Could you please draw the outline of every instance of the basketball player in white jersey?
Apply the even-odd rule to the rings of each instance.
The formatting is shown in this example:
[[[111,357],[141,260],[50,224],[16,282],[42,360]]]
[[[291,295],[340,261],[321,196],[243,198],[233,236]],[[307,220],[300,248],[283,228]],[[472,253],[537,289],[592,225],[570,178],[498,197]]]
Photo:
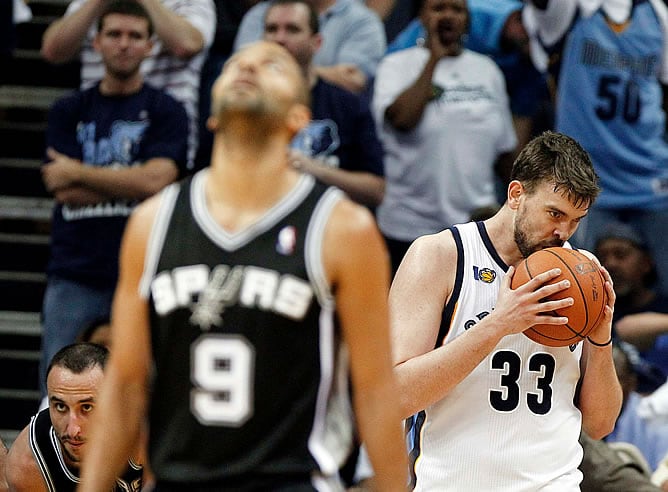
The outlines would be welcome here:
[[[389,295],[395,367],[404,418],[413,417],[411,435],[415,490],[492,491],[496,492],[551,491],[579,491],[582,450],[578,442],[581,428],[597,439],[611,432],[621,404],[621,393],[611,357],[611,322],[615,296],[609,274],[602,268],[608,300],[603,318],[590,335],[590,339],[568,347],[548,347],[533,342],[521,333],[534,324],[565,324],[568,319],[548,313],[572,304],[572,298],[541,302],[545,298],[564,289],[567,281],[545,284],[558,275],[558,268],[541,274],[514,291],[510,287],[515,265],[537,249],[565,245],[599,192],[596,176],[587,153],[574,140],[561,134],[547,132],[531,141],[515,160],[504,206],[489,220],[458,225],[434,235],[423,236],[414,242],[397,272]]]
[[[291,167],[288,160],[289,141],[309,122],[308,93],[301,70],[292,56],[278,44],[262,42],[243,48],[228,60],[212,91],[214,111],[209,124],[215,133],[211,166],[137,209],[127,228],[121,252],[120,275],[112,312],[112,354],[100,401],[99,416],[83,472],[81,492],[107,490],[148,410],[150,460],[158,491],[187,490],[342,490],[339,470],[351,448],[348,395],[346,369],[349,355],[356,418],[381,491],[405,490],[407,478],[405,452],[390,357],[388,320],[389,260],[372,216],[367,210]],[[111,431],[119,423],[125,432]]]

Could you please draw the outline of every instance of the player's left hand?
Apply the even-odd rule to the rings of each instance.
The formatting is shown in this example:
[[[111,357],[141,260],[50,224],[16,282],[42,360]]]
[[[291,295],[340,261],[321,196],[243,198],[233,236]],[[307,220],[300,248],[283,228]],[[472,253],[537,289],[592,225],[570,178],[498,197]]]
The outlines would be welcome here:
[[[607,296],[607,303],[605,307],[603,316],[595,328],[590,333],[588,338],[592,345],[599,346],[607,346],[612,339],[612,323],[614,311],[614,306],[616,299],[616,295],[613,286],[613,281],[608,271],[593,257],[598,265],[600,272],[603,276],[605,283],[604,285]]]

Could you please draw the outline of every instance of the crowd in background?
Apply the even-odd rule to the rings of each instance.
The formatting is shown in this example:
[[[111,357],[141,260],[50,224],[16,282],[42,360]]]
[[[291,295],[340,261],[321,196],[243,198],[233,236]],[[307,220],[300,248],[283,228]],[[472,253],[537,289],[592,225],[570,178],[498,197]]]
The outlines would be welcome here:
[[[290,163],[300,171],[339,188],[374,212],[395,272],[415,239],[473,219],[481,220],[504,203],[513,161],[531,138],[550,128],[575,138],[590,155],[603,190],[570,243],[593,252],[612,275],[617,297],[613,330],[618,375],[625,393],[623,411],[606,443],[630,443],[641,453],[623,455],[648,478],[668,491],[668,400],[665,396],[668,371],[668,248],[663,244],[668,230],[668,144],[665,139],[664,86],[668,81],[668,9],[663,1],[626,2],[479,0],[307,0],[315,16],[299,17],[293,1],[139,0],[150,19],[151,30],[143,40],[131,38],[129,50],[146,43],[129,68],[105,47],[98,18],[109,0],[73,0],[64,17],[53,23],[43,37],[42,56],[51,63],[81,60],[81,91],[56,103],[50,113],[43,178],[57,202],[52,223],[52,247],[43,312],[44,326],[40,386],[46,396],[46,371],[52,356],[97,320],[109,317],[117,273],[118,249],[125,222],[135,204],[177,180],[208,167],[213,139],[207,123],[212,110],[211,89],[226,60],[245,44],[262,39],[279,43],[295,56],[310,85],[313,120],[292,142]],[[604,463],[623,454],[608,458],[584,437],[581,444]],[[0,32],[9,38],[1,46],[11,47],[10,24]],[[0,84],[4,65],[10,55],[3,52],[0,62]],[[137,100],[136,91],[141,86],[152,88]],[[123,118],[123,128],[110,123]],[[143,123],[151,115],[152,126]]]

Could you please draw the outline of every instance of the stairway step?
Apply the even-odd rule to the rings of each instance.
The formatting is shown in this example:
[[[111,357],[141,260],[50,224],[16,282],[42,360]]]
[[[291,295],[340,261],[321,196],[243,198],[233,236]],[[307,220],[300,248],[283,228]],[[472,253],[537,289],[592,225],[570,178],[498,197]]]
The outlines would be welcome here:
[[[40,159],[43,158],[45,151],[45,137],[46,123],[42,122],[24,122],[8,121],[2,120],[0,123],[0,140],[3,144],[3,157]]]
[[[40,235],[5,233],[0,233],[0,271],[5,271],[44,272],[46,268],[49,255],[49,237]]]
[[[0,107],[9,108],[13,107],[28,108],[33,108],[43,110],[48,110],[54,102],[73,90],[68,88],[56,87],[37,87],[29,85],[6,85],[0,87]]]
[[[53,199],[46,198],[24,197],[17,197],[0,195],[0,219],[8,219],[42,221],[50,221],[54,204]]]
[[[15,49],[7,74],[6,84],[22,86],[44,86],[66,88],[74,89],[80,86],[80,62],[77,58],[77,60],[62,64],[51,64],[42,58],[41,55],[37,49]]]
[[[0,163],[2,170],[3,178],[0,182],[0,196],[4,195],[8,196],[35,197],[49,198],[51,195],[47,190],[42,179],[40,168],[30,167],[4,166]],[[37,161],[36,159],[31,161]]]
[[[42,273],[27,272],[14,272],[0,271],[0,311],[14,311],[37,312],[41,310],[46,284],[46,274]]]
[[[41,337],[41,331],[40,312],[0,311],[0,334],[5,335],[12,335],[26,337]]]

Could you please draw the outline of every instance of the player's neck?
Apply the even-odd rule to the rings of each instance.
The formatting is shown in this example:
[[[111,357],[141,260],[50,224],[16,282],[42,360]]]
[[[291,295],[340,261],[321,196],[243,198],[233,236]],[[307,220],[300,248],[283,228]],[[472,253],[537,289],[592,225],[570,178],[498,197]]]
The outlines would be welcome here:
[[[228,232],[233,233],[244,229],[255,223],[288,194],[292,191],[299,179],[300,174],[289,166],[286,159],[276,153],[271,162],[263,155],[252,157],[245,161],[241,158],[241,154],[229,155],[220,155],[214,146],[214,154],[207,179],[206,188],[206,201],[209,212],[218,224]]]
[[[294,185],[299,175],[289,165],[287,157],[289,139],[287,135],[268,133],[251,138],[240,128],[228,128],[225,132],[216,134],[212,151],[211,172],[213,197],[218,193],[230,207],[241,209],[254,209],[263,210],[270,207],[284,196]]]
[[[507,265],[514,265],[520,261],[523,257],[516,244],[512,233],[507,232],[513,230],[514,215],[506,203],[493,217],[484,221],[487,232],[492,243],[497,252]]]

